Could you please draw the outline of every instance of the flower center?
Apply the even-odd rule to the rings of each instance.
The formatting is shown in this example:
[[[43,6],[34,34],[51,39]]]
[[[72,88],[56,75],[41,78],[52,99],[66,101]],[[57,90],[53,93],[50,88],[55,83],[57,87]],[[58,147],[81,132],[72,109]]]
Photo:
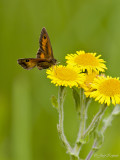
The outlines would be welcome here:
[[[116,79],[107,79],[109,80],[105,80],[99,87],[99,89],[100,93],[105,95],[111,97],[115,95],[120,94],[120,81]]]
[[[99,63],[96,57],[94,57],[94,55],[87,53],[88,54],[83,54],[76,56],[75,61],[77,64],[84,66],[98,66]]]
[[[57,68],[55,71],[55,76],[59,79],[65,81],[63,80],[68,81],[72,81],[76,80],[78,74],[76,72],[69,68],[63,67],[65,68]]]

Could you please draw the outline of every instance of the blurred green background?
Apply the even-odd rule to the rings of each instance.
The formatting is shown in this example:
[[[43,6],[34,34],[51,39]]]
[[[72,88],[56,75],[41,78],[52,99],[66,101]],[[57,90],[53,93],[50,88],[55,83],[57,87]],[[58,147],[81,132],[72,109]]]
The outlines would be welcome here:
[[[108,66],[107,74],[119,77],[120,73],[120,0],[73,0],[75,1],[66,0],[0,0],[0,87],[0,160],[46,160],[50,159],[55,160],[69,160],[69,157],[58,136],[57,130],[58,114],[56,110],[52,108],[50,99],[51,95],[57,95],[58,88],[51,84],[49,79],[46,78],[46,71],[40,71],[36,68],[29,71],[22,69],[17,63],[17,59],[22,58],[35,57],[39,46],[38,41],[42,27],[46,27],[51,40],[51,42],[55,58],[62,64],[66,63],[64,58],[67,53],[75,53],[76,50],[84,50],[87,52],[97,52],[98,54],[102,54],[102,58],[107,61],[107,68]],[[79,120],[75,111],[71,90],[68,87],[64,109],[65,111],[65,133],[72,146],[74,144],[78,130]],[[106,131],[104,144],[97,154],[104,154],[119,155],[116,159],[120,159],[120,115],[113,122],[111,127]],[[96,112],[98,108],[98,104],[96,103],[90,106],[88,122],[89,122]],[[88,146],[85,146],[81,153],[82,158],[85,158],[89,150],[93,140],[91,140]],[[101,159],[93,156],[92,160]]]

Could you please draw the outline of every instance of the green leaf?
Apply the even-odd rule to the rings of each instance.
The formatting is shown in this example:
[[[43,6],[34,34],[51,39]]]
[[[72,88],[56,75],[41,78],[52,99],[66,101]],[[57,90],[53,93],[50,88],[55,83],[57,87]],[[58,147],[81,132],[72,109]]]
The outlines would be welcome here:
[[[103,118],[103,123],[105,127],[106,125],[106,128],[112,125],[111,124],[111,123],[113,119],[113,116],[110,115],[108,118],[104,119]]]
[[[96,131],[95,133],[96,145],[97,146],[93,147],[93,151],[94,149],[95,151],[100,149],[104,141],[104,137],[103,133],[99,131],[100,132]]]
[[[79,112],[80,112],[80,96],[78,92],[75,88],[72,88],[73,92],[73,96],[75,103],[76,111]]]
[[[99,124],[100,120],[100,118],[98,118],[98,119],[94,124],[94,125],[91,129],[88,134],[91,135],[95,132],[96,132],[96,130]]]
[[[114,115],[115,116],[120,114],[120,105],[116,105],[112,113],[112,115]]]
[[[70,153],[71,157],[72,160],[79,160],[79,157],[75,155],[72,153]]]
[[[85,136],[87,137],[80,138],[78,142],[76,143],[84,144],[88,143],[89,139],[89,135],[89,134]]]
[[[58,110],[58,102],[56,97],[54,96],[51,97],[52,106]]]
[[[108,111],[107,109],[107,116],[103,116],[106,118],[102,118],[101,122],[99,126],[99,130],[103,130],[101,129],[105,128],[105,131],[110,125],[111,127],[112,122],[115,117],[116,116],[120,114],[120,105],[117,105],[113,108],[114,109],[109,112]]]

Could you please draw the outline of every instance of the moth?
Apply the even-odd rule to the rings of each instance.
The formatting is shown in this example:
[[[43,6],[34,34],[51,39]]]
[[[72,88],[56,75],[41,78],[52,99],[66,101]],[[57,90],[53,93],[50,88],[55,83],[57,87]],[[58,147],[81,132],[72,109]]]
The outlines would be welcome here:
[[[57,61],[54,57],[53,54],[52,45],[51,47],[50,39],[47,32],[45,28],[42,28],[41,35],[40,33],[39,45],[39,49],[37,53],[37,57],[35,58],[30,58],[18,59],[18,61],[17,61],[19,65],[20,65],[25,69],[29,70],[35,67],[37,67],[39,70],[46,69],[54,65],[56,65]]]

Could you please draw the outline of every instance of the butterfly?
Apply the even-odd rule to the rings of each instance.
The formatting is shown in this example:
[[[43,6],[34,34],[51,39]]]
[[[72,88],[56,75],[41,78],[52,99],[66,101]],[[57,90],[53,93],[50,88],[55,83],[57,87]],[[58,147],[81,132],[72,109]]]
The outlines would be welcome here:
[[[48,34],[45,28],[42,28],[42,30],[40,36],[39,43],[40,47],[37,53],[37,58],[30,58],[18,59],[18,61],[17,61],[19,65],[20,65],[25,69],[29,70],[35,67],[37,67],[39,70],[46,69],[54,65],[56,65],[57,61],[58,60],[54,59],[53,52],[50,41]]]

